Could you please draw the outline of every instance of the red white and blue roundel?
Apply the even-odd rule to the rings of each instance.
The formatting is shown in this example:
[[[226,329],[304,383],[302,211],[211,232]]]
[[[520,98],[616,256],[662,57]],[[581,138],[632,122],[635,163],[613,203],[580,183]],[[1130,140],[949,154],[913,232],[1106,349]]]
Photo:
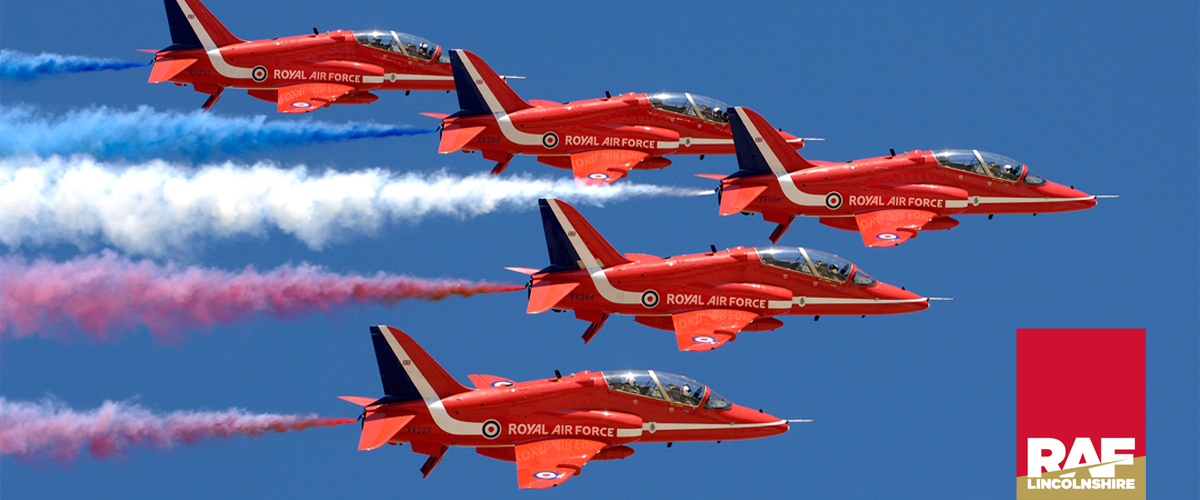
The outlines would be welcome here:
[[[712,344],[716,343],[716,339],[710,336],[698,336],[691,339],[694,342],[708,344]]]
[[[290,103],[292,107],[301,108],[307,108],[312,107],[312,104],[306,101],[301,101],[299,102]]]
[[[825,199],[825,204],[830,210],[834,210],[839,209],[843,202],[842,194],[841,196],[837,191],[828,193]]]
[[[533,475],[535,478],[545,480],[555,480],[561,478],[563,475],[552,471],[542,471],[534,474]]]
[[[557,134],[553,132],[548,132],[543,135],[542,139],[542,143],[545,148],[550,149],[554,149],[559,143],[559,138]]]
[[[496,381],[492,383],[491,382],[491,387],[509,387],[515,384],[511,383],[513,382],[505,381]]]
[[[660,300],[659,294],[653,290],[647,290],[642,294],[641,301],[642,305],[647,308],[653,308],[657,306]]]
[[[883,240],[891,241],[894,240],[899,239],[899,236],[893,233],[881,233],[877,235],[876,234],[876,238]]]
[[[607,180],[611,178],[608,174],[602,173],[596,172],[598,173],[593,173],[588,175],[587,177],[594,180]]]
[[[262,83],[267,79],[268,73],[267,69],[263,66],[260,65],[253,68],[251,74],[252,79],[256,82]]]
[[[490,419],[483,423],[482,428],[482,435],[489,440],[497,438],[501,434],[502,427],[499,422],[493,419]]]

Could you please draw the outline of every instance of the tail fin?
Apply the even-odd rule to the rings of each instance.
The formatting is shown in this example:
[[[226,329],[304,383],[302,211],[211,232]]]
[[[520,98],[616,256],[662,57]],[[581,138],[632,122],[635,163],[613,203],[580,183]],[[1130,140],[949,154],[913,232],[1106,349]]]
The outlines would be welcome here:
[[[803,158],[786,139],[763,118],[752,110],[741,107],[733,107],[734,112],[729,114],[731,127],[740,171],[749,174],[766,174],[771,173],[780,174],[797,171],[815,166]]]
[[[455,49],[450,52],[450,56],[461,112],[468,115],[475,114],[492,114],[498,112],[511,112],[534,107],[517,95],[498,74],[493,71],[480,57],[466,50]]]
[[[371,333],[385,394],[394,401],[443,399],[453,395],[471,390],[455,380],[410,337],[398,329],[387,326],[371,326]]]
[[[553,266],[574,269],[590,269],[607,267],[632,262],[623,255],[615,250],[587,221],[574,207],[557,199],[540,199],[539,203],[551,262]]]
[[[172,38],[173,45],[166,50],[179,50],[195,48],[203,48],[207,49],[245,42],[231,34],[199,0],[164,0],[167,16]]]

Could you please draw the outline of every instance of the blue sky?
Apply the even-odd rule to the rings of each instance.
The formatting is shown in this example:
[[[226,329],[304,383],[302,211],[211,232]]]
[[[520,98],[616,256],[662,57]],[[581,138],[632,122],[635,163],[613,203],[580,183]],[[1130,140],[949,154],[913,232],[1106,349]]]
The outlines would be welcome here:
[[[927,295],[955,297],[918,314],[865,318],[788,318],[780,331],[747,334],[711,354],[678,353],[671,335],[615,317],[588,347],[578,340],[586,325],[567,314],[524,315],[524,293],[352,309],[282,321],[265,318],[190,335],[179,345],[160,345],[144,330],[125,332],[118,344],[29,338],[0,344],[0,396],[24,402],[52,394],[79,410],[130,398],[155,411],[241,407],[253,411],[357,417],[358,409],[335,396],[381,393],[366,327],[384,322],[409,332],[456,377],[478,372],[523,380],[582,370],[650,368],[695,377],[734,401],[784,417],[816,419],[780,437],[744,442],[642,445],[625,461],[597,462],[549,495],[586,498],[638,495],[939,498],[1012,497],[1015,462],[1015,329],[1049,327],[1147,328],[1148,489],[1158,498],[1196,498],[1200,466],[1199,258],[1200,62],[1196,2],[920,3],[829,2],[747,5],[722,2],[505,5],[495,2],[341,4],[327,1],[206,2],[237,37],[259,39],[338,29],[390,28],[477,53],[501,73],[528,76],[512,85],[525,98],[565,101],[633,91],[689,91],[752,108],[779,127],[803,136],[828,138],[801,151],[812,160],[846,160],[916,149],[975,148],[1017,158],[1043,177],[1093,193],[1122,195],[1084,213],[966,218],[951,232],[930,232],[894,249],[864,249],[859,235],[798,220],[781,242],[838,253],[884,281]],[[517,496],[514,466],[455,448],[426,481],[417,472],[424,458],[405,447],[357,452],[357,425],[130,453],[127,460],[80,459],[65,469],[0,458],[0,490],[5,498],[422,495],[506,498]],[[541,267],[547,260],[539,215],[533,206],[468,218],[438,217],[386,224],[371,235],[352,235],[317,252],[283,233],[198,240],[182,262],[229,269],[311,261],[338,272],[389,272],[522,283],[506,266]],[[5,2],[0,9],[2,48],[136,60],[171,42],[160,2]],[[718,247],[766,245],[771,226],[757,217],[718,217],[715,197],[635,199],[579,209],[620,250],[673,256]],[[148,68],[3,84],[0,106],[31,105],[49,115],[92,106],[191,111],[205,99],[191,89],[147,84]],[[437,155],[435,135],[260,150],[208,159],[353,170],[371,167],[470,174],[492,167],[478,155]],[[369,106],[340,106],[299,117],[275,115],[273,106],[230,90],[213,110],[219,115],[437,126],[417,112],[453,112],[458,104],[452,93],[386,93]],[[632,173],[635,182],[705,188],[713,184],[691,174],[733,172],[733,157],[678,157],[669,169]],[[69,245],[7,247],[4,252],[64,260],[105,248],[99,241],[85,251]],[[563,177],[569,174],[520,157],[507,172]],[[1101,382],[1114,371],[1098,366],[1061,386]]]

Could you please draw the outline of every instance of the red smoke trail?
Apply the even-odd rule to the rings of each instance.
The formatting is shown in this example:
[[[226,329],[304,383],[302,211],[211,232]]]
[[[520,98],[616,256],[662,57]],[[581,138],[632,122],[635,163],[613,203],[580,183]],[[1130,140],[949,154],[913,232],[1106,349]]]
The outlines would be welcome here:
[[[29,459],[49,458],[60,462],[68,462],[77,457],[85,446],[94,458],[123,457],[124,452],[137,448],[170,448],[177,444],[194,444],[205,439],[242,435],[255,436],[270,431],[279,433],[352,423],[356,419],[319,417],[313,414],[303,415],[252,414],[239,409],[211,412],[194,412],[178,411],[164,415],[156,415],[135,404],[107,401],[98,409],[86,412],[78,412],[52,400],[39,403],[8,401],[0,396],[0,454]]]
[[[279,318],[290,318],[303,313],[323,311],[355,303],[390,303],[404,299],[439,300],[451,295],[466,296],[520,290],[521,286],[459,280],[433,280],[381,273],[369,276],[335,274],[309,264],[283,266],[263,274],[249,267],[237,273],[208,268],[162,265],[149,261],[135,262],[107,251],[99,256],[89,256],[62,263],[38,260],[30,264],[20,257],[0,258],[0,339],[16,339],[36,334],[45,337],[63,333],[65,323],[96,340],[107,340],[111,331],[144,325],[155,335],[168,340],[178,339],[181,330],[193,330],[217,324],[229,324],[257,313]]]

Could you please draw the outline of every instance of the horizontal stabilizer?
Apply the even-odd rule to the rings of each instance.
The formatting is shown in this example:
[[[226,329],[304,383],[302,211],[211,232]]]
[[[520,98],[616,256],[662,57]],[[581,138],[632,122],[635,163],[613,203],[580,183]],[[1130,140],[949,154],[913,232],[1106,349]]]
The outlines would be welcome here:
[[[708,179],[717,180],[722,180],[729,176],[721,174],[694,174],[695,176]]]
[[[720,215],[729,215],[739,213],[758,198],[767,188],[767,186],[761,185],[752,185],[744,186],[737,184],[731,184],[722,188],[720,206]]]
[[[440,120],[443,120],[451,116],[450,114],[438,113],[427,112],[423,112],[418,114]]]
[[[527,268],[521,267],[507,267],[504,269],[527,275],[532,275],[538,273],[538,269]]]
[[[393,437],[407,424],[414,419],[416,415],[402,414],[391,414],[384,412],[371,412],[364,418],[361,437],[358,449],[363,451],[376,449],[385,444]]]
[[[439,154],[445,154],[454,152],[460,149],[472,140],[486,128],[484,126],[462,127],[451,125],[444,128],[441,134],[441,140],[438,151]]]
[[[188,59],[166,59],[157,61],[153,64],[152,71],[148,81],[150,83],[160,83],[170,80],[196,62],[196,59],[186,58]]]
[[[538,281],[533,284],[530,291],[527,313],[532,314],[536,314],[544,312],[552,308],[580,284],[576,283],[559,283],[557,284],[544,281]]]

